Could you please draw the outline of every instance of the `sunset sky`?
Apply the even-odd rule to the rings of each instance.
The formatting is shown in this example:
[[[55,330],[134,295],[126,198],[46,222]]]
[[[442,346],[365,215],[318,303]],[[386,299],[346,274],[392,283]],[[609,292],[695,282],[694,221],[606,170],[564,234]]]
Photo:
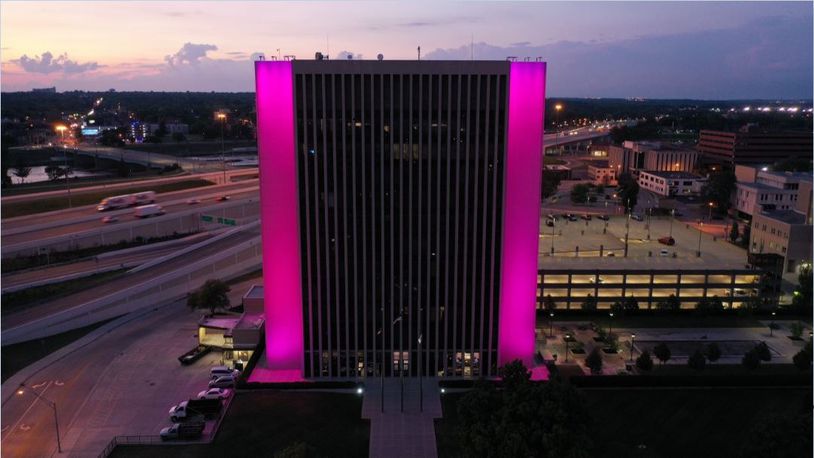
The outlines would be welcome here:
[[[508,56],[541,56],[549,63],[548,94],[556,96],[732,99],[739,98],[812,98],[812,6],[811,2],[781,3],[643,3],[415,2],[393,3],[371,2],[161,2],[43,2],[4,1],[0,5],[1,91],[27,90],[33,87],[56,86],[58,90],[128,90],[253,91],[252,54],[292,55],[310,60],[316,50],[342,59],[348,52],[363,58],[414,59],[419,45],[424,59],[502,59]]]

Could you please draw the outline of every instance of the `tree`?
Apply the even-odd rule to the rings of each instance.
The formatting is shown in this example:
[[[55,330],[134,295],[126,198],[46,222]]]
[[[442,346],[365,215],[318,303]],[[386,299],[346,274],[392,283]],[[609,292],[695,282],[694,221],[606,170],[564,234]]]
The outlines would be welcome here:
[[[814,278],[812,275],[812,265],[808,263],[804,263],[799,267],[798,280],[799,285],[795,290],[793,294],[792,307],[795,311],[805,313],[810,313],[814,289]]]
[[[729,234],[730,241],[733,243],[737,242],[737,240],[740,234],[739,232],[739,228],[738,224],[736,220],[734,220],[733,219],[731,228]]]
[[[706,356],[710,363],[713,363],[721,358],[721,351],[717,343],[713,342],[708,344],[705,352]]]
[[[753,370],[758,368],[760,364],[761,360],[755,349],[753,348],[745,353],[742,359],[742,365],[749,370]]]
[[[635,311],[639,310],[639,306],[638,302],[636,298],[632,296],[627,296],[619,300],[615,301],[611,306],[611,311],[618,314],[622,315],[626,312],[631,311]]]
[[[654,347],[653,352],[656,357],[660,361],[662,365],[671,359],[671,352],[668,346],[663,342]]]
[[[590,368],[592,373],[597,374],[601,373],[603,364],[602,356],[600,351],[598,347],[595,347],[586,358],[585,362],[587,367]]]
[[[761,342],[756,345],[754,349],[756,353],[761,360],[767,362],[772,360],[771,352],[768,346],[765,342]]]
[[[503,381],[505,389],[514,389],[525,384],[530,381],[531,373],[519,359],[516,359],[499,368],[499,375]]]
[[[812,365],[812,357],[811,353],[804,348],[797,352],[793,357],[793,362],[795,366],[801,371],[806,371],[810,369]]]
[[[620,190],[618,194],[620,201],[625,208],[626,213],[629,213],[636,206],[639,192],[639,186],[636,180],[629,173],[623,173],[618,177],[618,182]]]
[[[25,183],[25,179],[29,176],[32,169],[28,166],[24,165],[17,165],[14,169],[14,175],[20,179],[22,183]]]
[[[731,194],[735,188],[736,178],[734,172],[728,168],[717,173],[710,174],[708,181],[703,187],[701,191],[701,196],[704,201],[709,202],[713,202],[716,214],[725,214],[731,206]]]
[[[590,414],[581,395],[574,387],[555,378],[544,384],[532,382],[523,375],[515,379],[505,376],[503,389],[498,391],[489,381],[480,380],[458,401],[458,424],[457,433],[463,456],[487,456],[492,457],[527,456],[551,457],[555,456],[588,457],[593,456],[594,445],[589,433],[592,429]],[[528,370],[518,362],[513,362],[514,369],[501,368],[500,373],[528,374]]]
[[[688,358],[688,365],[689,367],[699,371],[703,370],[705,368],[706,360],[705,356],[699,348]]]
[[[556,193],[562,177],[558,174],[544,172],[542,183],[542,197],[546,198],[550,197]]]
[[[50,181],[57,181],[61,177],[65,175],[65,170],[61,167],[54,165],[49,165],[45,167],[45,172],[48,176]]]
[[[582,310],[592,311],[596,311],[597,309],[597,299],[589,293],[586,297],[586,298],[582,305]]]
[[[669,297],[657,303],[657,309],[665,311],[676,311],[680,310],[681,304],[679,299],[672,293]]]
[[[652,370],[653,366],[653,361],[649,351],[646,350],[639,355],[636,360],[636,367],[641,370],[648,371]]]
[[[576,184],[572,189],[570,195],[572,203],[578,203],[583,204],[588,202],[588,198],[590,189],[587,185],[583,184]]]
[[[192,309],[209,309],[211,314],[214,314],[216,310],[227,308],[230,304],[228,294],[231,290],[229,286],[223,281],[216,279],[209,279],[196,291],[188,294],[187,305]]]
[[[547,295],[544,301],[544,309],[550,312],[553,311],[557,308],[557,305],[550,294],[548,295]]]

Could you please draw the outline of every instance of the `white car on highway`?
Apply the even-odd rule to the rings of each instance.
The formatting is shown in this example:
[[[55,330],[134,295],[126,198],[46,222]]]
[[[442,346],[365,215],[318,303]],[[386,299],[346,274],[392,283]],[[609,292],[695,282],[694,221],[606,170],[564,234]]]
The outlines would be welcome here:
[[[223,399],[227,398],[230,394],[232,390],[221,388],[209,388],[198,393],[198,399]]]

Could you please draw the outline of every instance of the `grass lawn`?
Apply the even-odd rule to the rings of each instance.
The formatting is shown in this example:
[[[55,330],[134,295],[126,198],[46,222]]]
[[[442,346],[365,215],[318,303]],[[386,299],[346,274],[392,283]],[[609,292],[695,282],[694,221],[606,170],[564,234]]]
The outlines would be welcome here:
[[[737,456],[740,445],[752,425],[763,420],[770,413],[796,412],[810,401],[809,388],[761,389],[757,388],[662,389],[587,389],[581,390],[595,421],[594,436],[603,457],[659,457],[668,458]],[[452,457],[461,455],[454,433],[457,422],[456,406],[463,393],[451,393],[442,396],[443,419],[436,420],[435,427],[439,456]]]
[[[188,189],[212,185],[212,182],[201,179],[192,179],[157,185],[143,185],[109,191],[101,191],[73,194],[71,200],[72,206],[81,206],[95,204],[112,195],[118,195],[129,194],[151,190],[157,193],[163,193]],[[38,200],[36,206],[28,202],[10,203],[2,205],[2,218],[9,218],[64,209],[69,207],[67,197],[51,197]]]
[[[0,299],[0,313],[4,316],[10,313],[14,313],[47,300],[51,300],[84,290],[110,280],[124,273],[128,269],[119,269],[113,271],[105,272],[76,279],[29,288],[22,290],[4,294]]]
[[[111,458],[171,456],[180,458],[193,457],[271,457],[277,452],[296,443],[304,443],[314,448],[314,456],[337,457],[363,457],[368,456],[370,421],[361,419],[362,398],[354,394],[320,392],[263,390],[259,391],[238,392],[213,443],[209,445],[160,447],[154,446],[117,446]]]

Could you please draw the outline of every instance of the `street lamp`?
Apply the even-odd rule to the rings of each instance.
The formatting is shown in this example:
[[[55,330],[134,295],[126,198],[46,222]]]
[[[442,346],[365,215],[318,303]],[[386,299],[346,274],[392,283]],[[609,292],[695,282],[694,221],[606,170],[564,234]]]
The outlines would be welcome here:
[[[630,209],[630,199],[627,199],[627,204],[628,210],[626,222],[625,245],[624,252],[624,256],[626,259],[628,255],[629,237],[629,231],[632,209]]]
[[[670,224],[669,231],[669,235],[671,239],[672,237],[672,232],[673,222],[675,215],[675,209],[672,209],[671,212]]]
[[[635,341],[635,337],[636,337],[635,333],[632,333],[631,335],[630,354],[630,360],[632,363],[633,359],[633,352]]]
[[[554,313],[552,312],[551,311],[549,315],[550,317],[550,330],[549,337],[552,338],[553,338],[553,321]]]
[[[569,361],[568,360],[569,342],[571,336],[570,334],[566,334],[565,337],[565,362]]]
[[[699,221],[699,225],[698,232],[699,236],[698,240],[697,257],[701,257],[701,249],[700,251],[701,245],[701,239],[703,223],[702,221]]]
[[[225,153],[224,140],[224,127],[227,117],[225,113],[221,112],[216,114],[216,118],[221,121],[221,152],[222,158],[223,180],[223,184],[227,184],[226,175]]]
[[[711,221],[711,215],[712,209],[714,205],[714,203],[713,202],[709,202],[708,205],[709,208],[708,221]]]
[[[56,435],[58,448],[58,452],[62,453],[58,419],[57,412],[57,407],[55,402],[48,399],[40,395],[32,389],[30,392],[38,399],[46,404],[51,407],[53,411],[56,430]],[[24,383],[21,383],[17,391],[17,395],[24,395],[26,387]]]
[[[65,171],[66,186],[68,198],[69,208],[72,208],[72,202],[70,190],[69,171],[66,148],[64,142],[65,144],[64,134],[67,129],[67,127],[63,125],[57,125],[54,130],[58,131],[61,135],[61,139],[63,144],[63,154],[65,166]]]
[[[775,325],[774,321],[776,314],[777,313],[773,311],[771,312],[772,320],[769,325],[770,331],[770,337],[773,337],[773,329]]]
[[[555,141],[557,144],[557,150],[561,152],[559,142],[559,135],[560,131],[559,126],[559,114],[563,107],[562,104],[557,103],[555,106],[556,125],[555,128]]]

